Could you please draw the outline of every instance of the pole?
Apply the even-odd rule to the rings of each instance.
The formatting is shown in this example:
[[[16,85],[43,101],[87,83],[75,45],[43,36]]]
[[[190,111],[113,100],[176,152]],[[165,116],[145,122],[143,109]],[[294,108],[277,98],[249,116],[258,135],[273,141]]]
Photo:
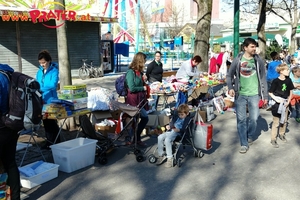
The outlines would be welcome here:
[[[239,21],[240,23],[239,17],[240,19],[239,12],[240,2],[239,0],[235,0],[234,3],[234,57],[236,57],[238,55],[239,51]]]
[[[140,17],[140,0],[137,0],[136,15],[136,34],[135,43],[136,41],[135,48],[135,49],[136,54],[139,50],[139,33],[140,29],[139,31]]]

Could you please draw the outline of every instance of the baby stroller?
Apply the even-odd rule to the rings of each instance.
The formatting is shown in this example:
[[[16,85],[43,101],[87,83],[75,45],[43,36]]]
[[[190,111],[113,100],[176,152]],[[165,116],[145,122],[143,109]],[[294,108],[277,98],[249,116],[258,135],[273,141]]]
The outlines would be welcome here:
[[[94,139],[98,141],[96,144],[96,153],[98,156],[98,162],[103,165],[106,164],[107,164],[107,159],[106,154],[112,150],[113,150],[115,146],[112,139],[109,138],[96,131],[87,115],[81,115],[83,116],[79,116],[79,121],[82,132],[87,138]]]
[[[181,146],[182,146],[184,150],[186,146],[190,146],[192,147],[194,152],[194,156],[197,157],[201,158],[205,155],[204,154],[201,150],[196,148],[194,145],[193,138],[194,118],[191,113],[190,115],[190,119],[185,128],[185,131],[182,136],[177,136],[175,140],[174,139],[172,147],[173,157],[173,166],[178,165],[176,166],[181,167],[183,159],[183,157],[178,156],[178,152]],[[155,156],[157,149],[158,148],[156,148],[153,153],[148,156],[148,159],[149,163],[153,164],[156,163],[158,158]],[[176,111],[174,114],[177,115]]]
[[[148,104],[147,100],[146,102],[141,102],[142,105],[134,106],[129,105],[129,104],[117,102],[112,100],[111,102],[111,106],[112,106],[114,110],[120,110],[122,111],[120,115],[121,117],[122,115],[122,124],[123,128],[115,139],[114,141],[116,141],[125,136],[125,143],[130,142],[133,135],[134,135],[135,140],[133,146],[132,144],[133,152],[136,156],[136,160],[141,163],[144,159],[143,152],[139,149],[137,147],[137,139],[136,135],[141,109],[142,109]],[[123,145],[118,145],[121,146]]]

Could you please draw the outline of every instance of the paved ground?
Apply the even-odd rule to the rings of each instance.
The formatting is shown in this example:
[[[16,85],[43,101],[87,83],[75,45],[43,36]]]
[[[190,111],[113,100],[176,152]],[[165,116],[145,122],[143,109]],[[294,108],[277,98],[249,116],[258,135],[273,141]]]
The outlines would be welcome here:
[[[130,149],[122,148],[116,149],[107,156],[109,162],[105,165],[100,165],[95,158],[95,164],[72,173],[59,172],[58,177],[32,189],[21,188],[25,194],[29,195],[29,199],[54,200],[70,199],[75,200],[87,199],[124,200],[139,200],[143,199],[164,200],[168,199],[217,200],[280,200],[285,199],[296,200],[300,198],[299,184],[300,180],[299,173],[299,145],[300,141],[299,124],[293,119],[289,120],[287,135],[287,143],[278,142],[280,147],[274,150],[270,143],[270,125],[272,118],[271,113],[261,109],[261,115],[255,140],[249,151],[243,155],[238,152],[240,147],[236,129],[236,116],[231,112],[220,114],[211,122],[214,127],[214,137],[213,148],[205,153],[204,158],[195,158],[191,148],[181,149],[180,153],[184,158],[181,168],[167,168],[151,164],[146,160],[142,162],[137,162],[134,154],[130,153]],[[89,87],[99,86],[113,89],[115,77],[111,76],[83,81],[75,79],[73,83],[87,83]],[[154,151],[156,139],[144,135],[143,139],[148,145],[144,153],[145,157]],[[47,151],[47,160],[51,162],[51,151]],[[28,158],[28,162],[39,158]],[[21,151],[17,157],[22,155]]]

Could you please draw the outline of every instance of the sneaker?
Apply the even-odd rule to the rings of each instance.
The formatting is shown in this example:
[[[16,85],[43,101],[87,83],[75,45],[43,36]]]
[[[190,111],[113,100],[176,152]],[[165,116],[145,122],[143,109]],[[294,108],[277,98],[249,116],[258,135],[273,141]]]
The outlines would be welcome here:
[[[249,138],[248,139],[248,145],[252,145],[253,143],[253,139]]]
[[[279,146],[275,140],[272,140],[271,143],[274,148],[279,148]]]
[[[241,148],[239,152],[243,154],[247,152],[248,151],[248,147],[244,146],[241,146]]]
[[[283,136],[279,135],[279,137],[283,142],[287,142],[286,137],[285,139],[285,135],[281,135]]]
[[[296,118],[296,120],[295,118],[296,122],[300,123],[300,118]]]
[[[167,168],[169,168],[173,167],[173,158],[168,158],[166,163],[165,166]]]
[[[161,165],[163,163],[167,160],[167,158],[164,154],[164,156],[159,156],[157,161],[157,165]]]

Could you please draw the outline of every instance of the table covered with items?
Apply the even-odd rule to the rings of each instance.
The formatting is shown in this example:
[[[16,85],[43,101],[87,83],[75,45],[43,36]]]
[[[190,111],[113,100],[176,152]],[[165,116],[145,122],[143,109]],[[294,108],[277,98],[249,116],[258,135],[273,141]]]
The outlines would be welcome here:
[[[203,94],[213,95],[212,91],[214,87],[222,87],[225,83],[225,79],[218,74],[209,75],[208,73],[203,73],[198,77],[191,79],[178,79],[173,75],[164,78],[162,82],[155,82],[150,85],[150,94],[153,95],[163,96],[163,101],[162,108],[166,108],[169,102],[169,98],[172,97],[177,101],[175,107],[178,107],[181,103],[185,103],[192,99],[198,99]]]

